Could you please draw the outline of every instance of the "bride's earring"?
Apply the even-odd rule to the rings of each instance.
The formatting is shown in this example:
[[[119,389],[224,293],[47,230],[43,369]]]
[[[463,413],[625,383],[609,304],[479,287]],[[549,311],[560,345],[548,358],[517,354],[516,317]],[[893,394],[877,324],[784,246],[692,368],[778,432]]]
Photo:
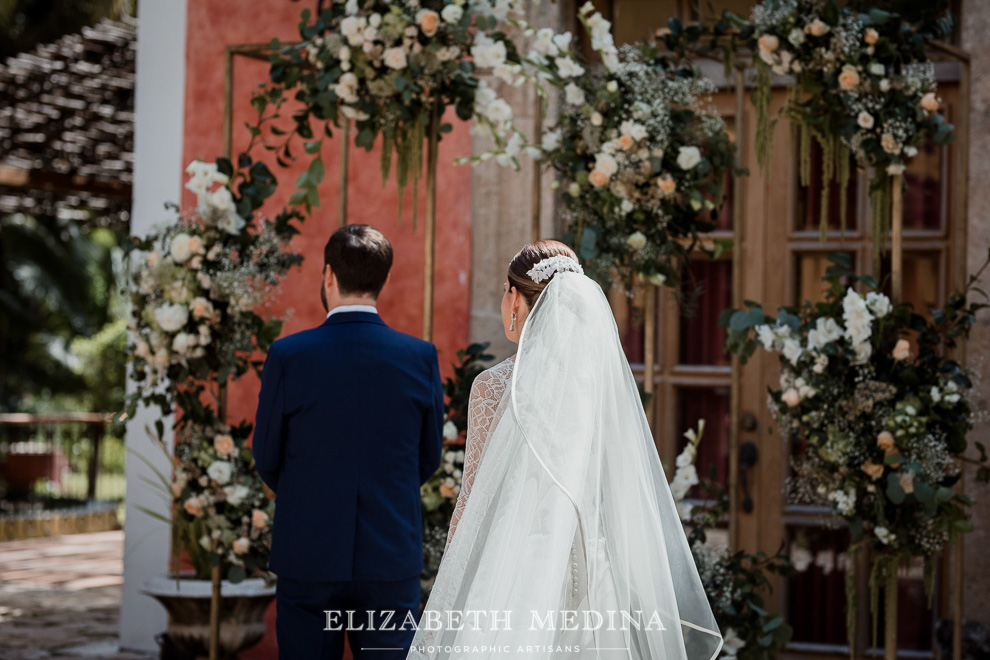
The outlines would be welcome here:
[[[511,316],[510,331],[514,331],[514,324],[517,317],[515,313],[512,313]]]

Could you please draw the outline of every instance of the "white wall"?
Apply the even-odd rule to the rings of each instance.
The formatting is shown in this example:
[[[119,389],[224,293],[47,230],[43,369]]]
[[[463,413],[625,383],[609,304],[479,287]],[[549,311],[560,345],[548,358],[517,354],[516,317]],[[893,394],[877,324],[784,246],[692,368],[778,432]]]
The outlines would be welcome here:
[[[152,225],[166,219],[165,201],[179,202],[181,189],[185,74],[186,0],[148,0],[139,4],[136,97],[134,184],[131,229],[133,234],[144,235]],[[167,456],[153,442],[145,429],[154,423],[156,416],[149,410],[141,410],[128,426],[127,435],[124,575],[120,627],[120,644],[123,649],[157,651],[154,636],[165,630],[167,618],[164,608],[153,599],[139,592],[144,581],[167,570],[171,536],[166,524],[140,511],[139,506],[167,514],[168,506],[165,496],[147,483],[157,481],[154,473],[136,454],[148,459],[164,474],[171,473]],[[171,440],[171,432],[166,423],[166,432]]]

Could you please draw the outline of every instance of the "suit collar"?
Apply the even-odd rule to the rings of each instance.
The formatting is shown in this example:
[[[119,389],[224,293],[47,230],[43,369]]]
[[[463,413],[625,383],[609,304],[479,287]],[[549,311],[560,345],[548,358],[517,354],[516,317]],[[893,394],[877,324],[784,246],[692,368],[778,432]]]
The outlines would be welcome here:
[[[350,323],[368,323],[380,325],[386,325],[379,315],[375,313],[359,311],[348,311],[336,313],[328,317],[322,325],[326,326]]]

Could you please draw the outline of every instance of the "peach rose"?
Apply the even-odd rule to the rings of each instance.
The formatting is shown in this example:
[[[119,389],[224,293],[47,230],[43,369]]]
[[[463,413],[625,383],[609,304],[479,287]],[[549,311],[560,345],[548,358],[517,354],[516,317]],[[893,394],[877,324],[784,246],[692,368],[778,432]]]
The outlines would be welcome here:
[[[765,34],[758,38],[758,45],[760,50],[766,52],[774,52],[779,46],[779,38],[772,34]]]
[[[189,309],[194,319],[201,320],[211,318],[214,312],[214,308],[210,300],[204,297],[196,297],[189,303]]]
[[[887,453],[891,453],[892,450],[896,451],[895,441],[893,435],[888,431],[882,431],[877,438],[877,445]]]
[[[816,18],[815,20],[805,26],[804,30],[806,34],[810,34],[811,36],[820,37],[829,32],[830,28],[826,23]]]
[[[202,515],[203,509],[203,501],[198,497],[193,496],[186,500],[183,505],[185,511],[191,515],[196,516]]]
[[[873,480],[877,480],[882,476],[884,469],[884,464],[875,464],[870,460],[866,460],[861,469]]]
[[[436,11],[425,9],[418,12],[416,16],[416,21],[423,33],[428,37],[432,37],[437,31],[440,20],[440,16]]]
[[[268,517],[267,513],[259,509],[254,509],[252,512],[252,526],[258,529],[266,529],[268,525]]]
[[[891,134],[886,133],[881,136],[881,145],[885,152],[892,154],[896,154],[900,152],[901,146]]]
[[[839,87],[845,91],[853,90],[860,83],[860,76],[857,70],[854,66],[848,64],[843,66],[842,70],[838,77]]]
[[[195,255],[201,255],[205,254],[205,246],[201,237],[197,236],[193,236],[189,239],[189,243],[188,243],[190,251]]]
[[[439,489],[440,494],[444,497],[449,498],[453,497],[455,493],[454,489],[446,484],[442,484]]]
[[[622,135],[618,141],[620,147],[628,151],[635,143],[634,139],[628,135]]]
[[[673,194],[676,190],[676,182],[669,173],[665,173],[659,177],[657,184],[663,194],[668,195]]]
[[[898,481],[905,493],[912,493],[914,489],[913,487],[914,473],[908,470],[898,474]]]
[[[783,393],[781,398],[784,403],[790,407],[795,407],[799,405],[801,401],[801,396],[797,389],[792,387],[788,389]]]
[[[911,356],[910,343],[905,339],[900,339],[895,346],[892,352],[892,357],[896,360],[901,361],[909,359]]]
[[[232,436],[225,434],[215,436],[214,443],[214,448],[220,456],[227,457],[233,456],[236,452],[236,448]]]
[[[934,92],[929,92],[924,94],[920,101],[920,105],[925,111],[935,113],[939,108],[939,101]]]
[[[867,28],[864,33],[864,41],[869,45],[875,45],[879,38],[879,34],[877,30],[873,28]]]
[[[589,181],[593,186],[597,187],[601,187],[607,185],[609,180],[608,176],[599,170],[594,169],[589,176]]]
[[[233,542],[232,547],[234,554],[246,554],[250,549],[251,543],[249,539],[245,537],[241,537]]]

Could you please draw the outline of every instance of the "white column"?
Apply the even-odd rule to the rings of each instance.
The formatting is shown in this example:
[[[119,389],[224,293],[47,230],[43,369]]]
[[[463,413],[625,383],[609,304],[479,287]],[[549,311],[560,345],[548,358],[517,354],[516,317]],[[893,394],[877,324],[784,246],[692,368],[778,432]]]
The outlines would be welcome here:
[[[135,153],[131,232],[143,236],[153,224],[166,220],[165,201],[179,202],[181,193],[186,42],[186,0],[151,1],[139,3],[136,75]],[[129,650],[158,651],[154,636],[166,629],[167,617],[164,608],[155,600],[139,592],[144,581],[167,571],[170,542],[169,526],[141,511],[139,506],[168,515],[168,502],[164,494],[148,484],[158,481],[154,471],[140,459],[146,459],[165,475],[171,470],[167,456],[148,435],[145,427],[152,427],[157,416],[152,410],[141,409],[128,425],[126,437],[126,471],[124,576],[120,625],[120,646]],[[171,443],[170,423],[166,423],[167,440]]]

